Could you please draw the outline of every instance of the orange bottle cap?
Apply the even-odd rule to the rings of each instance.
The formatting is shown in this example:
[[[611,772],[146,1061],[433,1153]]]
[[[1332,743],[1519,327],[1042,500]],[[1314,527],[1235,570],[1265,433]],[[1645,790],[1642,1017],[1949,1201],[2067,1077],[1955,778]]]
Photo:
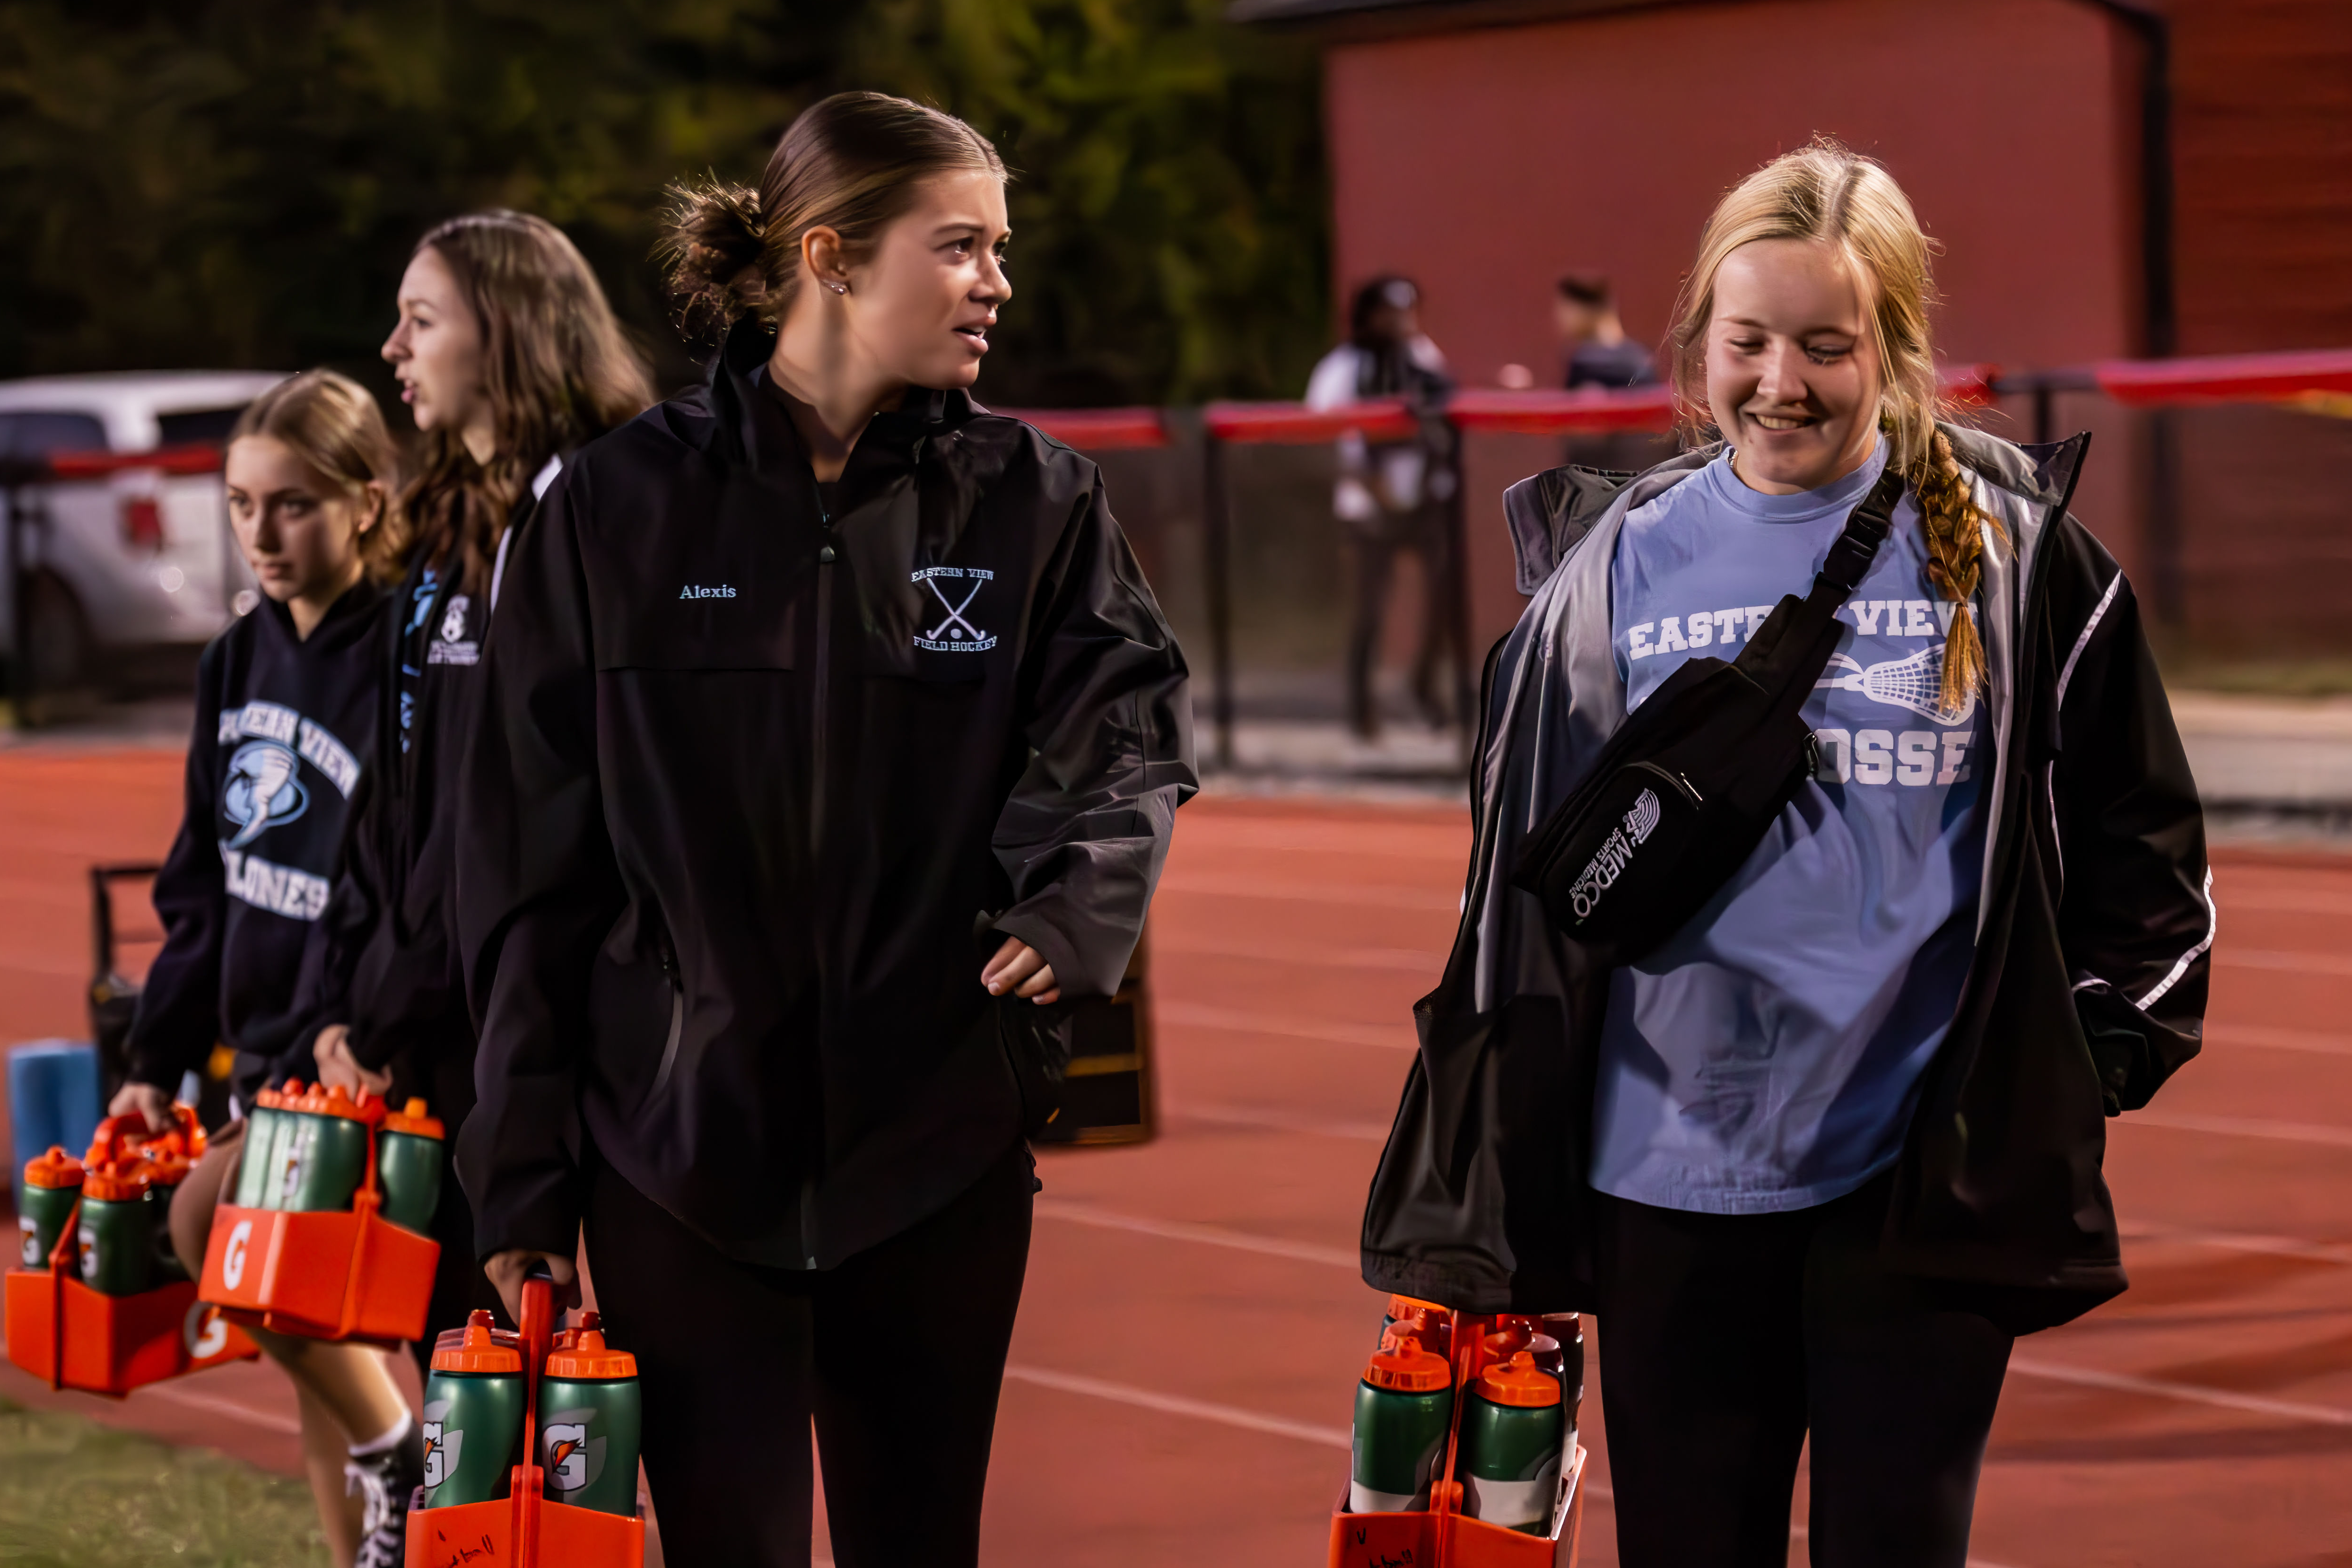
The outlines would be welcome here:
[[[1443,1305],[1399,1294],[1391,1294],[1389,1299],[1386,1316],[1392,1320],[1401,1320],[1417,1312],[1429,1314],[1433,1318],[1445,1315],[1449,1310]]]
[[[1478,1377],[1476,1392],[1493,1404],[1519,1407],[1538,1407],[1560,1405],[1561,1395],[1559,1382],[1538,1367],[1530,1352],[1521,1350],[1507,1361],[1490,1367]]]
[[[1498,1328],[1483,1338],[1487,1351],[1498,1360],[1508,1360],[1513,1352],[1528,1348],[1533,1336],[1527,1319],[1507,1317],[1497,1320]]]
[[[70,1155],[60,1146],[52,1146],[47,1152],[29,1161],[24,1168],[24,1178],[27,1186],[53,1189],[81,1186],[84,1179],[84,1163]]]
[[[446,1344],[446,1333],[437,1342],[431,1362],[432,1371],[483,1374],[505,1373],[519,1374],[524,1370],[520,1350],[497,1341],[490,1311],[478,1309],[471,1313],[460,1342],[454,1346]]]
[[[81,1187],[85,1198],[98,1201],[119,1202],[137,1200],[144,1196],[148,1185],[143,1161],[127,1160],[121,1162],[110,1161],[87,1172]]]
[[[388,1113],[382,1122],[383,1130],[440,1140],[446,1137],[443,1122],[428,1115],[427,1103],[423,1098],[411,1097],[401,1110]]]
[[[1451,1366],[1445,1358],[1428,1352],[1416,1340],[1406,1340],[1391,1348],[1385,1347],[1370,1358],[1361,1381],[1376,1388],[1417,1393],[1433,1391],[1452,1386]]]
[[[177,1186],[190,1173],[194,1165],[185,1156],[170,1148],[151,1148],[142,1151],[141,1168],[144,1181],[152,1186]]]
[[[555,1334],[543,1371],[548,1377],[590,1380],[635,1379],[638,1373],[633,1354],[607,1348],[602,1331],[600,1315],[592,1310],[583,1312],[579,1325]]]

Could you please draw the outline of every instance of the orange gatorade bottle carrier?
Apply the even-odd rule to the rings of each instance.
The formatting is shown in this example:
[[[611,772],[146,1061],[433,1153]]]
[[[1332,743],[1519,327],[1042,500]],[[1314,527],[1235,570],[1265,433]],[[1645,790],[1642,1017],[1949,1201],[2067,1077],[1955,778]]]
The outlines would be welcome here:
[[[357,1097],[290,1080],[279,1090],[257,1096],[234,1198],[215,1208],[200,1285],[203,1300],[219,1305],[233,1320],[301,1337],[390,1342],[415,1339],[423,1333],[440,1247],[428,1235],[387,1216],[378,1156],[383,1132],[395,1120],[381,1100],[364,1090]],[[403,1131],[421,1131],[430,1121],[421,1101],[404,1111]]]
[[[1349,1482],[1333,1514],[1327,1568],[1382,1568],[1406,1563],[1445,1568],[1575,1568],[1581,1521],[1583,1449],[1575,1443],[1570,1392],[1536,1363],[1546,1323],[1538,1318],[1471,1314],[1398,1296],[1391,1300],[1381,1353],[1372,1357],[1357,1391],[1359,1415]],[[1417,1423],[1390,1421],[1409,1415],[1398,1396],[1432,1398],[1446,1384],[1452,1394],[1435,1459],[1421,1481],[1423,1435]],[[1543,1432],[1530,1436],[1515,1429],[1547,1423],[1555,1439],[1556,1468],[1545,1475]],[[1496,1438],[1509,1436],[1526,1452],[1507,1456]],[[1374,1433],[1367,1421],[1415,1429]],[[1483,1439],[1484,1456],[1465,1452],[1475,1437]],[[1367,1456],[1369,1435],[1387,1452]],[[1468,1430],[1474,1413],[1481,1430]]]
[[[119,1396],[139,1386],[259,1353],[250,1341],[199,1300],[194,1283],[181,1277],[165,1225],[171,1195],[205,1144],[192,1110],[176,1106],[172,1127],[152,1134],[142,1117],[117,1117],[102,1121],[84,1159],[53,1148],[27,1163],[18,1263],[5,1278],[5,1333],[9,1361],[51,1385]]]
[[[433,1568],[478,1560],[525,1568],[639,1568],[645,1558],[644,1521],[635,1505],[635,1455],[616,1456],[617,1438],[635,1439],[610,1423],[614,1410],[576,1406],[625,1388],[634,1409],[635,1358],[605,1345],[599,1321],[586,1313],[576,1327],[556,1332],[551,1281],[541,1271],[524,1282],[520,1332],[495,1330],[487,1312],[476,1312],[466,1329],[439,1335],[426,1394],[427,1490],[424,1507],[411,1513],[406,1541],[405,1568]],[[625,1513],[597,1504],[595,1484],[608,1479],[628,1494]],[[481,1458],[512,1459],[494,1483],[480,1473]],[[453,1441],[458,1420],[481,1423],[481,1447],[473,1429]],[[537,1437],[517,1453],[509,1436]],[[479,1496],[485,1484],[496,1487],[496,1496]]]

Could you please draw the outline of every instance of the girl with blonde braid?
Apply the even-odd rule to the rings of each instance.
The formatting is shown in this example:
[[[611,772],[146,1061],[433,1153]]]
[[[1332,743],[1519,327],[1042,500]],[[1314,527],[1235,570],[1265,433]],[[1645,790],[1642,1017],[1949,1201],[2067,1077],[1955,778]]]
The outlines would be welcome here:
[[[1672,334],[1675,384],[1696,445],[1627,484],[1565,469],[1516,486],[1506,501],[1532,605],[1496,657],[1486,715],[1476,847],[1447,979],[1422,1008],[1423,1053],[1366,1217],[1365,1275],[1378,1287],[1476,1310],[1596,1311],[1620,1559],[1629,1568],[1777,1568],[1787,1561],[1794,1470],[1809,1436],[1813,1564],[1963,1568],[1978,1474],[2014,1336],[2071,1319],[2125,1288],[2112,1207],[2100,1172],[2105,1115],[2137,1107],[2197,1047],[2213,921],[2197,796],[2122,574],[2066,509],[2085,439],[2025,449],[1942,420],[1928,323],[1930,245],[1896,181],[1879,164],[1823,141],[1773,161],[1727,194],[1706,227]],[[1582,784],[1613,730],[1689,658],[1735,658],[1784,595],[1806,593],[1855,507],[1890,468],[1906,480],[1891,531],[1837,615],[1841,637],[1802,712],[1817,743],[1813,770],[1744,863],[1663,946],[1613,968],[1568,941],[1512,879],[1525,837]]]

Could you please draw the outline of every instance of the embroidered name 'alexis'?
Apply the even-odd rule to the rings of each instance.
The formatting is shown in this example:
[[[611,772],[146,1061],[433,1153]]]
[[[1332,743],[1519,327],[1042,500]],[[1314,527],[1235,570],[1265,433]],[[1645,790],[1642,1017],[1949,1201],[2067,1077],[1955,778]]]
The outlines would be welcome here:
[[[731,585],[722,584],[712,586],[688,584],[682,587],[679,598],[683,600],[714,599],[722,598],[730,599],[738,596],[737,592]]]

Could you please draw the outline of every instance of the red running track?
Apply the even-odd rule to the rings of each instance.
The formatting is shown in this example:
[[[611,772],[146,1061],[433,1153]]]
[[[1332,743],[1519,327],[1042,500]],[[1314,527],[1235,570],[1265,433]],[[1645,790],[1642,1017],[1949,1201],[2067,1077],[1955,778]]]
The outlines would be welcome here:
[[[1003,1403],[988,1510],[987,1560],[1003,1565],[1197,1563],[1292,1568],[1320,1562],[1327,1509],[1342,1480],[1349,1392],[1381,1304],[1355,1276],[1353,1248],[1360,1202],[1412,1047],[1409,1003],[1433,981],[1451,934],[1467,826],[1458,810],[1205,798],[1186,808],[1153,923],[1165,1133],[1150,1146],[1047,1153],[1030,1279]],[[1979,1568],[2352,1565],[2352,858],[2221,856],[2221,938],[2210,1044],[2150,1110],[2115,1127],[2110,1163],[2135,1289],[2088,1320],[2020,1344],[1979,1498]],[[0,1037],[72,1029],[85,956],[80,867],[94,857],[158,854],[171,829],[178,762],[163,756],[38,757],[0,757],[0,814],[19,849],[0,879]],[[290,1400],[273,1371],[236,1368],[109,1406],[73,1396],[73,1407],[291,1468]],[[1584,1562],[1613,1565],[1601,1394],[1586,1414],[1596,1461]],[[6,1373],[0,1392],[26,1398],[26,1380]]]

